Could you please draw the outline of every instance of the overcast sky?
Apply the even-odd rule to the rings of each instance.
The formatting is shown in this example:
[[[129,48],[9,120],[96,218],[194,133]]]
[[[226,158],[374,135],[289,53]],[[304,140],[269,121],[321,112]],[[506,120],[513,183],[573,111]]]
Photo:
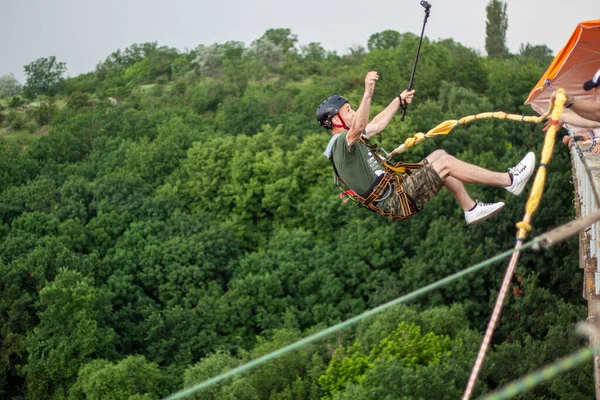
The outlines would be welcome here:
[[[123,49],[134,43],[153,42],[182,50],[193,48],[199,44],[207,45],[229,41],[241,41],[248,45],[268,29],[277,28],[290,28],[297,37],[300,45],[319,41],[326,50],[335,50],[340,54],[346,54],[349,47],[356,45],[366,46],[369,35],[388,29],[420,35],[424,14],[418,0],[337,0],[301,0],[297,1],[251,0],[0,0],[0,76],[11,72],[24,84],[23,66],[41,57],[56,56],[58,60],[66,62],[69,76],[74,76],[93,70],[96,64],[118,49]],[[507,44],[511,52],[516,53],[522,43],[545,44],[556,53],[562,48],[579,22],[600,18],[600,0],[507,0],[508,19]],[[471,48],[485,52],[485,28],[487,0],[431,0],[432,9],[424,34],[432,40],[451,38]]]

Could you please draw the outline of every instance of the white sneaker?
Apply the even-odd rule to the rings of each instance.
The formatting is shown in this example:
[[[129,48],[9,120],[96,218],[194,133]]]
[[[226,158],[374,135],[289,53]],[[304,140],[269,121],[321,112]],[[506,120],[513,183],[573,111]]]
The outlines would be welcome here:
[[[517,196],[521,194],[526,184],[533,173],[535,168],[535,153],[529,152],[515,167],[509,168],[509,173],[512,174],[513,180],[513,184],[507,187],[506,186],[506,190],[513,194]]]
[[[464,212],[466,223],[468,225],[476,224],[492,217],[498,213],[504,206],[505,204],[504,202],[490,203],[481,203],[476,200],[476,206],[472,210]]]

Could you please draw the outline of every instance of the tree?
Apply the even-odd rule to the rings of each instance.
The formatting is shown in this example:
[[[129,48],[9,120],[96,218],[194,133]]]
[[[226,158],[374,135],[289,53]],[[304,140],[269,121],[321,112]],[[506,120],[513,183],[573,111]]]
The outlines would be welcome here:
[[[305,46],[301,46],[301,54],[305,60],[312,61],[321,61],[325,59],[327,55],[326,50],[322,47],[321,43],[312,42]]]
[[[88,73],[79,75],[75,77],[69,77],[61,83],[61,93],[67,95],[73,94],[75,92],[92,93],[98,88],[99,79],[98,78],[98,74],[94,72],[88,72]]]
[[[451,38],[437,42],[449,51],[450,57],[444,80],[456,83],[465,88],[471,89],[479,93],[485,92],[488,83],[487,75],[483,58],[474,50],[463,46],[459,43],[454,42]],[[441,89],[440,92],[443,93],[445,89]]]
[[[304,375],[306,366],[309,364],[314,348],[311,346],[307,346],[292,353],[278,358],[272,362],[259,367],[249,375],[252,385],[263,398],[267,398],[269,394],[283,391],[287,386],[291,386],[300,377]],[[301,339],[298,331],[294,329],[281,329],[274,332],[273,338],[269,341],[259,336],[258,341],[250,355],[250,359],[256,359],[268,353],[275,351]]]
[[[278,68],[284,59],[284,50],[282,46],[274,42],[264,35],[263,37],[253,42],[251,46],[245,50],[244,55],[248,59],[252,60],[258,64],[273,68]]]
[[[213,377],[226,372],[240,365],[242,361],[230,355],[228,352],[217,352],[204,358],[198,363],[192,366],[185,371],[184,378],[184,387],[187,388]],[[226,399],[229,400],[259,400],[257,392],[252,386],[250,379],[239,375],[231,379],[212,386],[204,390],[195,393],[188,398],[198,400]]]
[[[396,31],[392,30],[387,30],[374,34],[369,37],[367,44],[369,51],[380,49],[384,50],[387,49],[394,49],[399,47],[402,37],[400,33]]]
[[[552,50],[545,45],[532,45],[529,43],[520,45],[519,54],[526,60],[531,60],[544,66],[549,65],[553,58],[553,54]]]
[[[297,35],[291,33],[291,30],[286,28],[280,28],[276,29],[270,29],[266,31],[262,38],[266,39],[270,41],[281,48],[285,54],[286,54],[294,50],[294,48],[297,42]]]
[[[115,364],[103,359],[94,360],[84,366],[80,369],[76,383],[69,390],[69,398],[93,400],[108,399],[112,400],[129,399],[136,395],[146,395],[141,399],[157,399],[160,391],[159,387],[162,379],[161,373],[157,365],[149,362],[142,356],[130,356]]]
[[[523,63],[516,59],[491,59],[487,61],[488,73],[488,87],[487,94],[490,101],[494,104],[494,108],[503,110],[507,112],[526,112],[518,110],[522,107],[523,101],[531,87],[531,83],[538,79],[543,74],[545,67],[540,64],[532,62]]]
[[[508,26],[508,19],[506,10],[507,4],[497,0],[491,0],[486,9],[487,14],[486,29],[486,44],[485,46],[488,56],[495,58],[506,58],[508,55],[508,50],[506,46],[506,33]]]
[[[24,88],[24,92],[27,97],[32,98],[39,94],[52,95],[56,92],[57,86],[63,79],[63,76],[66,71],[66,63],[57,61],[55,55],[47,58],[40,58],[33,62],[23,67],[27,78]]]
[[[365,48],[362,46],[354,44],[349,49],[348,47],[349,54],[344,57],[344,60],[348,63],[354,65],[360,65],[364,59],[365,56],[367,52]]]
[[[72,92],[67,101],[67,108],[71,110],[76,111],[82,109],[89,108],[92,104],[89,97],[88,93],[76,92]]]
[[[122,52],[118,50],[110,55],[104,62],[100,63],[96,66],[96,72],[101,79],[105,79],[107,76],[117,74],[124,69],[144,60],[148,59],[148,65],[152,71],[149,73],[153,76],[170,73],[171,67],[171,62],[176,58],[177,50],[164,47],[158,47],[157,42],[147,42],[140,44],[134,44],[127,48]],[[164,63],[164,55],[171,61]]]
[[[112,345],[116,338],[113,328],[108,328],[105,323],[111,312],[110,294],[105,290],[94,287],[92,280],[84,277],[78,272],[62,268],[54,281],[41,290],[38,305],[41,310],[38,314],[41,323],[27,336],[26,343],[29,356],[27,368],[28,398],[64,398],[70,385],[75,381],[79,367],[97,357],[109,357],[113,355]]]
[[[222,62],[224,55],[224,51],[220,45],[215,43],[209,46],[201,45],[197,46],[195,50],[196,56],[192,63],[196,68],[197,72],[205,76],[213,76],[219,73],[221,69]]]
[[[6,74],[0,77],[0,98],[4,98],[12,96],[18,95],[21,91],[22,86],[14,76],[13,74]]]
[[[382,370],[389,370],[395,366],[403,369],[403,375],[413,374],[429,366],[435,366],[451,359],[452,339],[446,335],[436,335],[431,332],[423,334],[419,325],[401,322],[393,332],[383,336],[379,343],[371,348],[369,354],[365,354],[364,348],[360,341],[355,341],[346,352],[345,348],[339,347],[335,350],[326,372],[319,378],[319,382],[327,393],[332,395],[342,392],[348,383],[362,384],[368,375],[376,379],[380,376],[386,376],[379,385],[373,385],[375,389],[385,390],[389,385],[389,374],[381,373]],[[385,398],[388,396],[377,396],[374,398]],[[362,385],[367,387],[372,386],[367,383]],[[332,397],[325,396],[325,400]]]

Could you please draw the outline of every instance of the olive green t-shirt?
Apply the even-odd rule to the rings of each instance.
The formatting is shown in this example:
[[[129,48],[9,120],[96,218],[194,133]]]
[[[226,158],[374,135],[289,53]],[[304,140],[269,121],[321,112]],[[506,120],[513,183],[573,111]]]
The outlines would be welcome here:
[[[361,195],[366,194],[380,175],[384,175],[385,171],[372,154],[369,148],[359,141],[355,142],[351,150],[349,149],[346,136],[348,132],[346,131],[336,135],[331,139],[330,145],[335,167],[340,177],[349,188]]]

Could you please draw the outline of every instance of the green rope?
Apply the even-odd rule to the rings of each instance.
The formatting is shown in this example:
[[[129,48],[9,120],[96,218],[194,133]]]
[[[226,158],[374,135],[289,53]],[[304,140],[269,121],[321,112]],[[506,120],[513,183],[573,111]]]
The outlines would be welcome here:
[[[591,348],[587,348],[569,355],[520,379],[513,382],[486,396],[481,398],[483,400],[501,400],[508,399],[522,393],[527,390],[547,380],[549,380],[561,373],[572,369],[577,366],[593,358],[595,351]]]
[[[275,351],[267,354],[240,366],[188,388],[180,391],[164,399],[169,400],[179,399],[189,395],[197,391],[204,389],[233,376],[247,371],[253,368],[318,340],[343,329],[369,317],[382,312],[396,305],[407,302],[415,298],[452,282],[469,274],[477,271],[495,262],[510,256],[517,251],[521,251],[531,247],[544,240],[544,237],[540,236],[521,246],[520,250],[512,249],[499,254],[489,259],[430,284],[415,291],[344,321]]]

